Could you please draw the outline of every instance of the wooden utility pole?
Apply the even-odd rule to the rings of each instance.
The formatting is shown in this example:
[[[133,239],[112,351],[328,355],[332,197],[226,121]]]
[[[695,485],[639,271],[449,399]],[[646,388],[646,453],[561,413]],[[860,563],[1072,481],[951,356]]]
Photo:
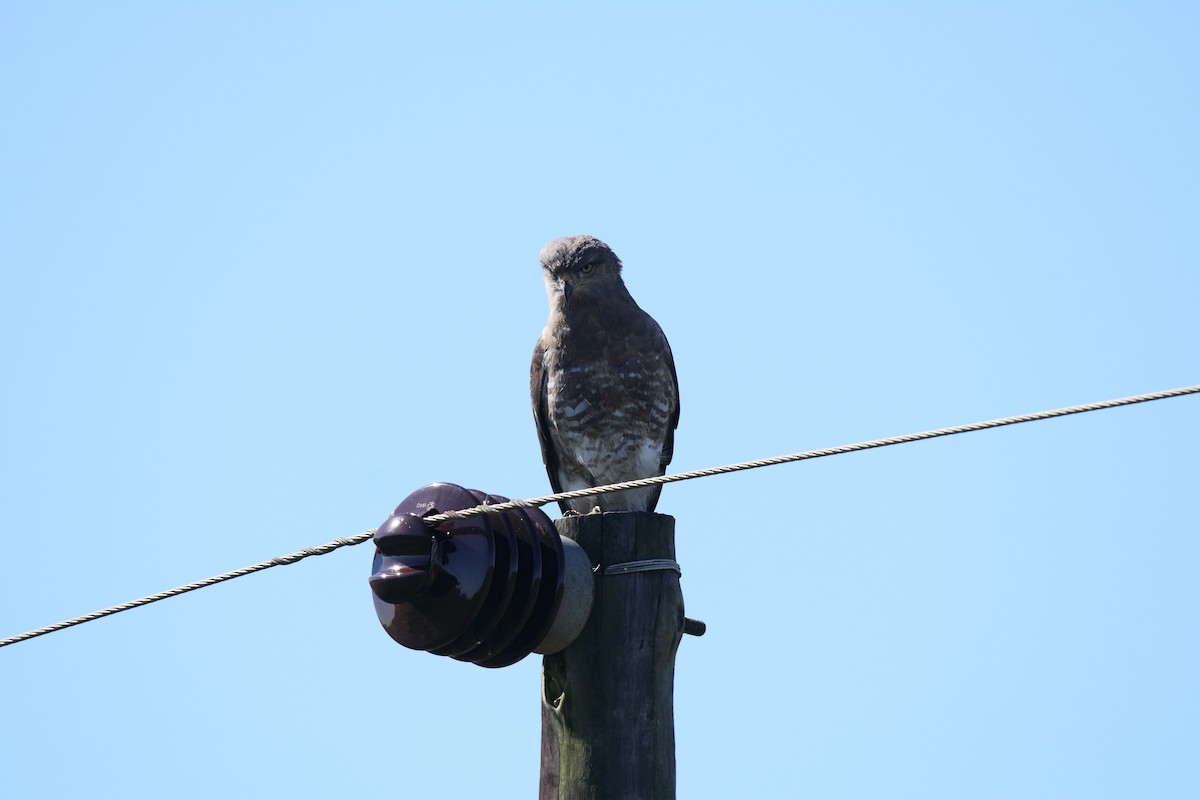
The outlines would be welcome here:
[[[684,627],[684,608],[675,558],[673,517],[645,512],[612,512],[569,517],[554,522],[559,533],[581,545],[596,568],[596,594],[591,614],[580,636],[564,651],[544,657],[540,800],[673,800],[677,794],[673,712],[674,660]]]

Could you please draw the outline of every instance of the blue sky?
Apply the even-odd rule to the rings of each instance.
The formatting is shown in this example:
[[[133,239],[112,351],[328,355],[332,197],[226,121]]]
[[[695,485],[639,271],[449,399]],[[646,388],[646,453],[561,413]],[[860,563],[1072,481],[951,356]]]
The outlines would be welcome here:
[[[634,297],[662,323],[675,351],[683,402],[673,472],[1199,383],[1200,16],[1191,4],[607,4],[603,6],[340,3],[9,3],[0,8],[0,337],[5,375],[0,463],[5,552],[0,561],[0,637],[375,527],[412,490],[439,479],[516,498],[548,491],[527,401],[528,358],[547,313],[536,253],[551,237],[591,232],[615,247]],[[1182,399],[669,486],[658,509],[675,517],[687,612],[709,623],[709,635],[682,643],[675,686],[680,797],[1186,798],[1200,787],[1199,525],[1196,510],[1199,401]],[[397,647],[377,625],[367,585],[372,548],[364,544],[1,650],[0,767],[9,797],[343,797],[373,794],[532,797],[538,773],[538,659],[493,672]]]

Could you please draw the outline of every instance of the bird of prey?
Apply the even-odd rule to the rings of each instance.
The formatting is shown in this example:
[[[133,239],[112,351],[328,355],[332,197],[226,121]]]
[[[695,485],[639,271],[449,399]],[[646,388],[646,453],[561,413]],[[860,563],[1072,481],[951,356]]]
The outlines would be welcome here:
[[[606,244],[593,236],[570,236],[548,242],[539,256],[550,305],[549,318],[534,351],[531,369],[532,405],[543,457],[554,493],[665,474],[673,454],[674,434],[679,418],[679,389],[672,355],[667,339],[654,319],[637,305],[621,279],[622,262]],[[597,507],[602,511],[654,511],[662,485],[559,502],[564,513],[586,513]]]

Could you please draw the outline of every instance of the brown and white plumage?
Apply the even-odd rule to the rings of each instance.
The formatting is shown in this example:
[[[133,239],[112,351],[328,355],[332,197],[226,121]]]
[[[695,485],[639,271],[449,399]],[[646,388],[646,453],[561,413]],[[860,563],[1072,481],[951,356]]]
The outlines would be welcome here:
[[[673,454],[674,433],[679,419],[679,391],[671,349],[660,327],[632,298],[621,279],[621,262],[607,245],[590,235],[556,238],[542,249],[540,257],[550,305],[550,316],[535,349],[531,369],[531,397],[544,462],[555,493],[664,474]],[[662,486],[559,502],[564,513],[572,509],[584,513],[598,505],[603,511],[654,511]]]

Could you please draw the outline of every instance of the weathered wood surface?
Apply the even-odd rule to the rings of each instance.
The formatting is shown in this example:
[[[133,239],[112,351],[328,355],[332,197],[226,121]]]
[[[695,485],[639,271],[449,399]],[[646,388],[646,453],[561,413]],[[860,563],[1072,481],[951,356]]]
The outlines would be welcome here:
[[[578,639],[562,652],[544,657],[540,800],[674,800],[676,793],[673,693],[675,655],[683,632],[684,610],[678,574],[670,569],[598,577],[593,612]],[[675,558],[673,517],[645,512],[615,512],[563,518],[554,523],[561,534],[577,541],[600,568],[634,561]]]

